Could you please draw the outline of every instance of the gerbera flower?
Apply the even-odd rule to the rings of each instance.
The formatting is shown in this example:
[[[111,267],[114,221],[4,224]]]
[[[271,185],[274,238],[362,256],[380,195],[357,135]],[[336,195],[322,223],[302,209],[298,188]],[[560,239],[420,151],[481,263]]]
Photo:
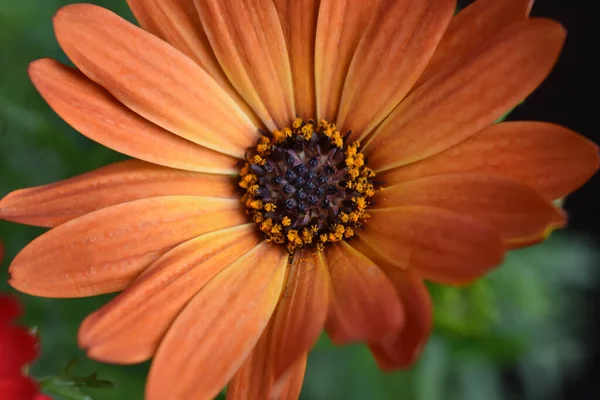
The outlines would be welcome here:
[[[581,186],[598,169],[598,147],[566,128],[542,122],[492,123],[531,93],[552,69],[565,39],[564,29],[554,21],[527,18],[530,0],[479,0],[454,17],[455,2],[450,0],[128,0],[143,30],[93,4],[62,7],[53,20],[57,39],[77,70],[48,59],[32,62],[29,72],[34,84],[53,109],[78,131],[98,142],[139,160],[125,161],[59,183],[13,192],[0,202],[1,219],[54,228],[25,247],[10,267],[12,286],[27,293],[49,297],[78,297],[125,291],[85,320],[79,332],[80,345],[96,360],[127,364],[154,358],[147,385],[147,399],[212,399],[227,383],[229,399],[296,398],[300,391],[308,352],[324,327],[335,343],[367,342],[382,369],[408,367],[418,356],[431,330],[431,305],[423,280],[452,284],[468,283],[498,265],[506,250],[543,240],[551,230],[565,225],[565,215],[551,203]]]
[[[13,400],[51,400],[46,396],[39,394],[37,384],[30,378],[23,374],[23,368],[38,356],[38,341],[25,328],[11,324],[21,313],[21,307],[15,299],[0,292],[0,393],[2,399]],[[4,247],[0,241],[0,264],[4,257]]]

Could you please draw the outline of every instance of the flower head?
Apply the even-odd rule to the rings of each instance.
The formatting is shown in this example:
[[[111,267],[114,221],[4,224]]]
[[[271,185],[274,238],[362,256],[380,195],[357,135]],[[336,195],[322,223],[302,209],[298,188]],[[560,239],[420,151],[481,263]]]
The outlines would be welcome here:
[[[567,128],[540,122],[493,123],[530,94],[553,68],[566,34],[561,26],[551,20],[528,18],[530,0],[479,0],[455,16],[454,0],[128,0],[142,30],[101,7],[75,4],[61,9],[53,20],[58,41],[77,70],[47,59],[34,62],[29,71],[33,83],[52,108],[83,135],[138,160],[124,161],[59,183],[12,192],[0,202],[0,219],[54,228],[28,245],[11,264],[11,284],[22,292],[49,297],[81,297],[124,290],[122,294],[83,321],[78,342],[97,360],[127,364],[154,358],[147,385],[147,399],[213,398],[227,383],[229,399],[298,398],[308,353],[324,327],[335,343],[366,341],[382,369],[407,368],[419,355],[431,330],[431,306],[424,279],[453,285],[470,282],[501,263],[505,250],[538,242],[565,223],[565,214],[551,203],[581,186],[598,169],[598,147]]]

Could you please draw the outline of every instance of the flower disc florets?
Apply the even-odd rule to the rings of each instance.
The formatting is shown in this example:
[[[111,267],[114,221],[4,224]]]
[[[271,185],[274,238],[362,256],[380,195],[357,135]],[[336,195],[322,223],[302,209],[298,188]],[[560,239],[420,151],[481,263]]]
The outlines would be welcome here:
[[[242,199],[249,215],[269,240],[286,245],[291,253],[297,248],[313,246],[323,248],[324,244],[350,238],[354,235],[355,229],[361,227],[369,216],[365,211],[374,192],[373,180],[375,173],[365,165],[364,155],[358,153],[359,143],[346,144],[347,134],[342,136],[334,125],[322,120],[318,123],[296,119],[290,128],[263,135],[254,149],[248,150],[246,163],[241,172],[240,186],[246,191]]]

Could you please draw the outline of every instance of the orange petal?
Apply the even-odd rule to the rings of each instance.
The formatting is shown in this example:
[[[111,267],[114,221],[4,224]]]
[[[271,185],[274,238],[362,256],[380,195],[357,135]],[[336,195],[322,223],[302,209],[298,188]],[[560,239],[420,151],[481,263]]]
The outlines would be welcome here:
[[[327,313],[329,279],[326,265],[321,253],[317,253],[311,250],[298,250],[294,255],[287,277],[287,282],[282,292],[280,301],[268,326],[255,348],[228,386],[227,399],[297,399],[301,389],[307,353],[317,340],[323,328]]]
[[[226,268],[204,287],[185,308],[173,324],[159,347],[150,371],[146,389],[146,399],[151,400],[165,400],[213,399],[227,383],[249,355],[264,331],[279,298],[284,280],[288,256],[283,247],[264,242]]]
[[[428,206],[450,210],[460,214],[469,216],[479,221],[484,221],[497,229],[506,244],[510,245],[545,238],[551,230],[565,226],[565,215],[550,202],[533,189],[521,183],[491,175],[477,174],[453,174],[428,177],[405,182],[383,189],[374,199],[374,208],[391,208],[409,206]]]
[[[384,259],[396,266],[406,269],[433,281],[452,284],[461,284],[469,282],[491,269],[502,261],[504,250],[501,238],[495,229],[484,222],[443,209],[424,206],[410,206],[408,207],[388,208],[368,211],[371,217],[367,222],[364,229],[357,232],[360,238]]]
[[[317,26],[315,46],[315,68],[317,115],[319,119],[334,121],[337,116],[343,88],[348,71],[353,57],[366,28],[381,0],[364,0],[360,1],[348,0],[321,0]]]
[[[433,322],[433,312],[431,299],[423,280],[413,273],[397,267],[386,261],[363,241],[359,239],[351,242],[352,247],[363,254],[376,263],[378,267],[384,271],[393,284],[405,311],[405,323],[396,335],[392,335],[380,341],[370,343],[369,346],[380,368],[384,370],[391,370],[408,367],[418,359],[431,333]]]
[[[419,358],[431,334],[433,315],[432,306],[428,291],[422,280],[415,275],[395,267],[393,274],[388,275],[396,287],[397,292],[404,307],[406,316],[405,328],[395,335],[377,342],[370,343],[369,347],[379,367],[385,371],[408,368]]]
[[[125,105],[145,118],[170,131],[193,142],[232,156],[243,157],[245,150],[254,144],[258,136],[257,128],[235,102],[207,72],[183,54],[155,36],[131,24],[108,10],[90,4],[76,4],[62,7],[54,18],[55,33],[62,48],[78,68],[91,79],[104,87]]]
[[[270,328],[273,324],[269,324],[263,334],[250,354],[243,363],[227,386],[226,395],[226,400],[270,399],[273,385],[272,363],[270,351]]]
[[[473,135],[500,117],[508,110],[524,99],[538,86],[551,70],[557,58],[565,38],[565,31],[557,22],[540,19],[531,19],[513,25],[502,31],[459,63],[430,80],[409,96],[376,131],[364,148],[365,155],[369,157],[370,166],[378,172],[414,162],[448,149]]]
[[[456,2],[452,0],[383,0],[376,11],[359,44],[349,69],[343,91],[337,125],[344,130],[353,130],[355,138],[362,139],[382,121],[393,110],[409,91],[429,61],[455,10]]]
[[[561,198],[583,185],[597,170],[600,164],[598,153],[598,146],[576,133],[566,128],[553,124],[537,122],[508,122],[492,125],[461,143],[441,153],[418,162],[382,173],[376,177],[390,184],[436,175],[452,173],[480,173],[498,176],[521,182],[533,187],[549,200]]]
[[[532,0],[477,0],[453,17],[429,64],[419,79],[413,90],[420,86],[432,77],[464,59],[470,52],[483,44],[504,28],[512,24],[526,19],[531,8]]]
[[[253,112],[233,87],[221,67],[213,52],[202,26],[200,19],[194,4],[194,0],[127,0],[129,6],[137,20],[144,29],[169,43],[192,59],[206,71],[227,93],[253,121],[257,126],[261,123]]]
[[[343,343],[366,340],[375,341],[397,331],[404,322],[404,313],[393,286],[383,272],[370,260],[344,242],[339,242],[328,247],[325,252],[331,278],[332,287],[330,293],[330,301],[329,314],[326,326],[328,334],[335,343]]]
[[[211,48],[203,29],[193,0],[127,0],[129,7],[142,28],[167,42],[194,60],[213,77],[216,81],[227,80]]]
[[[89,357],[103,362],[116,363],[136,363],[149,359],[155,352],[159,343],[179,313],[194,295],[224,268],[260,243],[260,239],[253,223],[203,235],[182,244],[165,254],[154,263],[128,288],[108,304],[86,318],[79,330],[79,345],[87,350]]]
[[[274,386],[272,398],[276,400],[297,400],[300,396],[303,384],[307,361],[307,354],[303,354],[278,382]]]
[[[296,360],[291,368],[287,371],[285,376],[278,382],[274,382],[273,377],[273,363],[270,343],[272,323],[270,324],[248,358],[237,372],[227,387],[227,400],[267,399],[280,400],[297,400],[301,391],[306,365],[307,356],[305,352],[300,358]]]
[[[131,160],[110,165],[82,175],[52,184],[14,191],[0,201],[0,219],[31,225],[46,227],[53,227],[96,210],[139,199],[172,195],[189,195],[225,198],[237,198],[236,179],[229,176],[205,174],[171,169],[135,160]]]
[[[314,119],[315,114],[315,34],[317,27],[317,18],[321,0],[274,0],[279,16],[286,42],[291,66],[297,115],[305,120]]]
[[[288,126],[296,115],[294,104],[294,92],[289,58],[283,33],[277,12],[272,0],[238,0],[234,2],[217,0],[196,0],[196,6],[213,49],[223,69],[235,87],[271,131]]]
[[[395,286],[397,293],[404,308],[406,321],[404,327],[396,335],[377,342],[370,343],[369,347],[381,369],[387,371],[410,367],[420,356],[430,336],[433,323],[433,312],[431,299],[424,283],[417,275],[393,266],[383,267],[384,264],[378,264],[386,273]]]
[[[309,351],[316,342],[323,329],[327,313],[329,278],[326,265],[321,254],[311,250],[300,250],[295,252],[288,275],[287,282],[273,320],[271,339],[273,379],[278,380],[301,355]]]
[[[219,173],[238,173],[237,159],[199,146],[164,130],[139,116],[121,104],[102,88],[88,79],[79,72],[50,59],[42,59],[32,63],[29,68],[29,75],[37,89],[55,112],[74,128],[91,139],[114,150],[133,157],[157,164],[185,170]]]
[[[9,283],[16,289],[29,294],[46,297],[84,297],[122,290],[142,271],[166,252],[183,242],[208,232],[238,225],[247,221],[246,216],[241,212],[239,200],[221,199],[206,197],[182,196],[168,196],[134,201],[99,210],[75,219],[57,227],[34,240],[17,255],[10,268],[11,279]]]

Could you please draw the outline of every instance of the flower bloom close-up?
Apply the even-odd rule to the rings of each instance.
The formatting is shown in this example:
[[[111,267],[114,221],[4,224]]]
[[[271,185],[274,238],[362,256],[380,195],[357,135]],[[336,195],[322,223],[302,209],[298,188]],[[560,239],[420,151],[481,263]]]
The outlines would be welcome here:
[[[335,344],[365,342],[382,370],[408,368],[420,355],[432,329],[432,305],[424,281],[453,285],[468,284],[501,264],[506,251],[538,243],[566,224],[566,214],[554,203],[580,187],[598,170],[598,146],[567,128],[546,122],[495,122],[530,95],[554,68],[567,33],[557,21],[529,17],[531,0],[478,0],[457,14],[453,0],[127,0],[141,28],[100,7],[83,3],[60,8],[53,20],[57,41],[76,69],[50,59],[36,60],[28,70],[33,84],[54,111],[84,136],[132,158],[61,182],[12,192],[0,201],[0,219],[52,229],[35,239],[17,255],[10,267],[10,285],[24,293],[51,298],[73,298],[123,292],[83,321],[77,338],[90,357],[107,363],[132,364],[153,359],[146,386],[147,400],[211,399],[227,385],[227,399],[298,399],[309,352],[324,329]]]

